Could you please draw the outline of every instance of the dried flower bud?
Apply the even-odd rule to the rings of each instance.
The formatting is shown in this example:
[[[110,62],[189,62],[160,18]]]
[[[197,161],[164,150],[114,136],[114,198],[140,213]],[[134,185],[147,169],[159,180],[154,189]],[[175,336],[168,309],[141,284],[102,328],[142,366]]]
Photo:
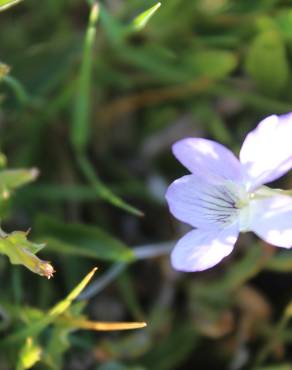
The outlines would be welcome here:
[[[27,238],[27,232],[16,231],[10,234],[2,233],[2,237],[0,239],[0,252],[8,256],[12,264],[19,264],[24,266],[33,272],[38,274],[38,275],[47,277],[49,279],[52,277],[55,271],[52,265],[48,261],[44,261],[40,259],[35,254],[44,247],[44,244],[38,244],[31,242]]]

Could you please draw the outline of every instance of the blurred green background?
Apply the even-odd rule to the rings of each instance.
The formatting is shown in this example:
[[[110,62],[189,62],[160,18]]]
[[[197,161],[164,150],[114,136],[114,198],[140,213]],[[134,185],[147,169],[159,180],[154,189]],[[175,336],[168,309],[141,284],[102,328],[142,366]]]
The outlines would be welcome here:
[[[233,254],[217,267],[204,273],[184,274],[174,271],[169,264],[169,254],[174,242],[188,229],[170,216],[164,197],[168,183],[187,172],[171,155],[171,143],[188,136],[211,138],[238,152],[243,138],[266,115],[292,111],[292,0],[163,0],[161,6],[149,0],[105,0],[100,2],[76,0],[25,0],[0,13],[0,140],[2,153],[0,179],[1,192],[0,215],[5,232],[31,229],[29,239],[39,243],[48,243],[39,256],[52,262],[56,270],[55,278],[48,281],[19,266],[11,265],[5,256],[0,259],[1,292],[0,297],[0,370],[14,369],[119,370],[292,370],[292,329],[289,325],[291,310],[289,303],[292,295],[292,252],[276,250],[249,234],[242,235]],[[84,329],[80,323],[85,317],[92,321],[147,321],[147,328],[129,332],[98,332]],[[93,279],[73,304],[54,311],[47,311],[66,296],[95,265],[99,268]],[[291,189],[292,180],[288,175],[276,185]],[[41,173],[33,183],[19,187],[35,178],[29,169],[37,167]],[[12,173],[10,169],[28,169]]]

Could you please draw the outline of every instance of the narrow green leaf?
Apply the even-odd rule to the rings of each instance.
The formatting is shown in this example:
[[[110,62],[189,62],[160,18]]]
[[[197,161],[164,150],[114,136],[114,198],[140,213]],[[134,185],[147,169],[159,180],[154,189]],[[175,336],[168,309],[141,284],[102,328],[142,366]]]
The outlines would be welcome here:
[[[32,98],[26,90],[24,86],[22,85],[20,81],[10,75],[8,75],[6,74],[3,78],[3,82],[12,90],[18,100],[20,104],[24,105],[28,103],[28,102],[32,100]]]
[[[137,216],[143,216],[143,213],[138,209],[130,205],[114,193],[100,180],[95,171],[89,160],[87,159],[85,155],[81,154],[77,156],[80,166],[87,180],[92,186],[97,196],[115,206],[124,210]]]
[[[0,195],[1,215],[5,213],[5,208],[10,197],[14,190],[30,182],[35,180],[39,173],[37,169],[33,168],[34,169],[11,169],[5,170],[7,169],[1,170],[0,168]],[[0,161],[1,162],[1,157]],[[0,165],[1,168],[1,163]]]
[[[93,52],[93,48],[96,32],[96,26],[99,14],[99,8],[97,3],[94,3],[91,8],[88,25],[85,38],[82,61],[79,78],[79,85],[77,88],[76,100],[74,105],[71,135],[71,140],[75,149],[79,151],[84,151],[88,142],[90,134],[90,111],[91,103],[90,90],[92,78]]]
[[[141,47],[125,45],[124,47],[119,50],[119,56],[122,60],[138,69],[147,72],[150,79],[155,78],[164,83],[176,83],[189,82],[194,74],[193,68],[186,69],[177,65],[176,60],[171,53],[167,49],[163,49],[154,45],[146,45],[141,48]]]
[[[93,58],[93,48],[96,32],[96,26],[99,16],[99,5],[94,1],[90,12],[88,26],[86,33],[84,45],[83,55],[77,90],[76,101],[74,107],[71,131],[70,132],[70,136],[71,142],[75,150],[80,167],[86,177],[87,181],[89,181],[99,197],[118,207],[136,215],[141,215],[141,212],[135,208],[129,205],[107,188],[99,178],[91,164],[86,157],[86,148],[89,142],[90,132],[91,89],[92,74]]]
[[[17,4],[23,0],[0,0],[0,12],[5,10]]]
[[[114,44],[117,45],[122,42],[126,33],[125,32],[125,26],[122,24],[114,17],[112,15],[106,8],[106,7],[101,4],[100,5],[100,23],[102,27],[106,34],[108,41],[109,41]]]
[[[41,236],[42,240],[46,240],[47,244],[47,250],[52,250],[58,253],[103,260],[120,261],[130,261],[134,259],[134,255],[131,249],[117,239],[114,238],[96,226],[89,226],[81,224],[66,224],[55,220],[46,216],[42,216],[37,219],[35,227],[36,232]]]
[[[122,45],[126,37],[131,34],[139,31],[143,29],[147,24],[150,19],[155,13],[161,5],[160,2],[155,5],[149,9],[140,14],[129,24],[122,24],[120,21],[110,14],[104,6],[100,5],[100,16],[101,24],[105,31],[108,37],[109,41],[117,46]]]
[[[98,268],[94,268],[91,272],[86,275],[82,280],[70,293],[65,299],[61,301],[52,308],[49,312],[49,316],[52,317],[58,316],[65,312],[71,305],[74,299],[76,299],[90,281],[95,273],[97,269]]]
[[[161,4],[159,1],[158,3],[149,9],[145,11],[136,17],[132,22],[132,26],[133,30],[139,31],[145,27],[148,22],[158,9],[161,5]]]
[[[70,307],[72,303],[82,291],[90,281],[95,273],[97,269],[95,267],[90,273],[85,276],[82,280],[71,292],[65,299],[56,304],[53,308],[49,310],[48,314],[44,317],[34,321],[26,327],[15,332],[8,336],[0,342],[0,347],[5,347],[24,340],[28,337],[36,337],[60,315],[61,315]]]

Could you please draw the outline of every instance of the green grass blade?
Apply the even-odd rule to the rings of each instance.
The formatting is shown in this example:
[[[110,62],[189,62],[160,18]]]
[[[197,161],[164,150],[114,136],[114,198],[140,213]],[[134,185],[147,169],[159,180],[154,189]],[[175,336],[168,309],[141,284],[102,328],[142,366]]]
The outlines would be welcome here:
[[[150,19],[155,13],[161,5],[161,4],[159,1],[158,3],[149,9],[145,11],[136,17],[132,22],[132,29],[136,31],[139,31],[144,28]]]
[[[0,12],[5,10],[21,2],[23,0],[0,0]]]
[[[97,196],[115,206],[124,210],[137,216],[143,216],[143,212],[132,206],[127,203],[115,194],[99,179],[94,170],[91,164],[84,155],[78,155],[78,159],[81,170],[82,169],[83,173],[87,180],[92,186],[95,191]]]
[[[71,134],[71,141],[75,149],[79,151],[84,151],[89,139],[90,115],[90,90],[92,73],[93,55],[93,48],[96,32],[96,26],[99,14],[99,8],[97,3],[94,3],[91,8],[88,26],[86,33],[81,67],[79,81],[77,88],[76,102],[74,107]]]
[[[46,216],[40,216],[34,228],[40,236],[40,239],[47,241],[47,250],[52,250],[58,253],[66,255],[79,256],[88,258],[92,258],[96,260],[102,260],[124,262],[129,262],[134,259],[134,255],[133,251],[120,241],[96,226],[90,226],[76,223],[66,224]]]
[[[49,312],[49,316],[53,318],[62,314],[70,307],[72,303],[78,296],[80,294],[90,281],[94,275],[97,269],[98,268],[94,268],[91,272],[86,275],[82,280],[69,294],[66,298],[54,306]]]
[[[99,15],[99,6],[95,1],[92,6],[89,18],[89,22],[86,34],[79,83],[77,87],[78,93],[76,97],[75,108],[73,114],[72,128],[70,134],[72,144],[77,154],[77,158],[81,169],[88,182],[90,183],[98,196],[112,204],[133,214],[138,215],[143,215],[140,211],[126,203],[103,184],[96,174],[94,169],[86,157],[85,153],[87,145],[89,141],[90,133],[90,110],[91,106],[90,91],[92,75],[93,55],[93,48],[96,32],[96,26]]]

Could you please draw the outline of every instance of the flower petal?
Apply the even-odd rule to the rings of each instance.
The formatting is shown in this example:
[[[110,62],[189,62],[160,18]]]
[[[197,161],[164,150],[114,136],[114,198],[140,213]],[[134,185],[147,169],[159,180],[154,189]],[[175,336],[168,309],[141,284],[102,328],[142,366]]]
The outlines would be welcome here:
[[[229,149],[220,144],[210,140],[197,138],[186,138],[175,143],[172,148],[175,156],[190,172],[201,176],[208,175],[218,176],[220,178],[237,181],[241,181],[242,177],[242,167],[239,161]]]
[[[260,185],[270,182],[280,177],[288,171],[292,166],[292,147],[291,143],[292,131],[292,113],[280,116],[272,115],[260,122],[256,129],[255,129],[248,134],[242,146],[240,154],[240,160],[250,178],[250,188],[254,189]]]
[[[225,257],[231,253],[239,234],[238,225],[235,223],[227,228],[220,231],[203,231],[199,229],[194,230],[188,233],[178,241],[171,255],[171,261],[174,268],[181,271],[193,272],[205,270],[212,267],[220,262]]]
[[[187,175],[173,182],[169,187],[166,194],[166,198],[171,212],[176,218],[193,226],[203,229],[220,229],[231,223],[237,217],[238,211],[236,204],[240,198],[239,192],[237,195],[237,190],[239,191],[237,184],[231,183],[227,181],[221,182],[215,182],[213,179],[208,182],[204,179],[192,174],[193,175]]]
[[[292,248],[292,197],[279,195],[274,197],[251,202],[251,213],[250,230],[256,233],[261,238],[270,244],[281,247],[288,248]]]

